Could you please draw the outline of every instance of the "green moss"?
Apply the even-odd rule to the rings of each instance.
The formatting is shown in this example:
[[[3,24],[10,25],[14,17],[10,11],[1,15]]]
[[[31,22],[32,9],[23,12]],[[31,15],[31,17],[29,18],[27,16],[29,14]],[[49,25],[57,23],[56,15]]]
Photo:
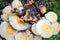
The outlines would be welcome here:
[[[0,9],[2,9],[6,6],[8,5],[6,5],[8,1],[9,4],[10,3],[14,0],[0,0]]]

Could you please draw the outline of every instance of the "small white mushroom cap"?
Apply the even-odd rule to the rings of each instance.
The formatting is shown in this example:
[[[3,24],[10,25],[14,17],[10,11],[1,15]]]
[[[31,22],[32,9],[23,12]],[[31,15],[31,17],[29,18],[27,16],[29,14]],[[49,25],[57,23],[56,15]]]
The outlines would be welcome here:
[[[1,19],[5,21],[8,21],[9,14],[11,14],[11,10],[12,10],[11,6],[6,6],[3,10],[2,12],[4,13],[1,15]]]
[[[39,20],[36,25],[36,32],[40,35],[42,36],[40,37],[47,38],[48,38],[52,36],[53,32],[53,30],[51,26],[50,22],[45,19],[41,19],[43,20]]]
[[[19,31],[20,30],[24,30],[28,28],[28,24],[23,21],[22,18],[21,18],[16,15],[13,15],[13,14],[9,16],[9,22],[12,26],[13,28]]]
[[[24,32],[20,32],[15,35],[15,39],[18,40],[33,40],[33,35],[28,31]]]
[[[12,3],[12,7],[15,8],[17,8],[18,10],[18,8],[23,6],[21,2],[18,0],[14,0]]]
[[[2,33],[0,33],[2,37],[6,38],[8,40],[14,40],[14,35],[15,35],[17,31],[10,26],[10,24],[4,21],[4,22],[1,23],[0,31],[1,30],[0,32]]]
[[[35,35],[39,35],[38,34],[36,31],[36,24],[33,24],[32,27],[32,31]]]
[[[7,6],[3,9],[2,13],[3,11],[3,14],[7,12],[10,13],[8,12],[12,10],[11,6]]]
[[[51,22],[53,23],[57,21],[58,17],[56,13],[54,12],[47,12],[49,13],[45,14],[46,19]]]
[[[60,26],[58,22],[56,22],[52,24],[52,27],[54,31],[53,30],[53,35],[54,35],[58,34],[60,30]]]

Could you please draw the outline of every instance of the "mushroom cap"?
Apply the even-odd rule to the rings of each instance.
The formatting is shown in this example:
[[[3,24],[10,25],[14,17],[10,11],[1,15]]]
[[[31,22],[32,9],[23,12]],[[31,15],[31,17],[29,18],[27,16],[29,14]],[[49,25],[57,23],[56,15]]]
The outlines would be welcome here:
[[[21,2],[18,0],[14,0],[12,3],[12,7],[14,8],[18,8],[23,6]]]
[[[36,31],[36,24],[33,24],[32,27],[32,32],[36,35],[38,35]]]
[[[54,35],[58,34],[60,30],[60,26],[58,22],[56,22],[52,24],[52,27],[54,31],[53,30],[53,35]]]
[[[1,19],[5,21],[8,21],[9,14],[11,14],[11,10],[12,10],[11,6],[6,6],[3,10],[2,12],[4,13],[1,15]]]
[[[4,21],[4,22],[1,23],[1,28],[0,26],[1,30],[0,28],[1,32],[2,33],[0,33],[2,37],[3,37],[10,40],[14,40],[14,35],[15,35],[17,31],[10,26],[9,23],[8,23]]]
[[[33,38],[32,34],[29,34],[31,33],[27,31],[27,33],[25,32],[20,32],[15,35],[15,39],[18,40],[33,40]]]
[[[46,7],[43,5],[41,5],[38,7],[43,15],[44,14],[46,13]]]
[[[41,19],[43,20],[39,20],[36,25],[36,32],[44,38],[48,38],[52,36],[53,32],[53,30],[51,26],[50,22],[45,19]]]
[[[13,14],[9,16],[9,21],[13,28],[19,31],[20,30],[24,30],[28,28],[28,24],[23,21],[22,18],[21,18],[16,15],[13,15]]]
[[[6,13],[10,13],[11,9],[12,10],[11,6],[6,6],[3,10],[2,12],[4,13],[2,14]]]
[[[51,22],[52,22],[52,23],[57,21],[58,17],[56,13],[52,12],[47,12],[49,13],[45,14],[46,19]]]

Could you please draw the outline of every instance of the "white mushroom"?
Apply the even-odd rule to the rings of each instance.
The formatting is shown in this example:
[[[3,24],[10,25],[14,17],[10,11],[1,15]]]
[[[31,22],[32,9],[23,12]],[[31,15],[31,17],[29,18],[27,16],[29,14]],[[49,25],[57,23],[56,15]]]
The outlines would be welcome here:
[[[36,24],[33,24],[32,27],[32,31],[35,35],[39,35],[38,34],[36,31]]]
[[[11,14],[11,10],[12,10],[11,6],[6,6],[3,10],[3,14],[1,15],[1,19],[5,21],[8,21],[9,14]]]
[[[14,40],[14,35],[15,35],[17,31],[10,26],[9,23],[5,22],[2,22],[1,25],[0,29],[1,31],[0,32],[2,33],[0,33],[2,37],[6,38],[8,40]]]
[[[15,39],[18,40],[33,40],[33,35],[28,31],[24,32],[20,32],[15,35]]]
[[[56,22],[58,17],[56,13],[52,12],[47,12],[49,13],[45,14],[46,19],[51,22],[54,23],[52,22]]]
[[[52,24],[52,27],[54,31],[53,30],[53,35],[55,35],[59,33],[60,27],[60,26],[58,22],[56,22]]]
[[[13,28],[15,28],[17,30],[24,30],[28,28],[28,24],[24,22],[22,18],[21,18],[16,15],[13,14],[9,16],[9,21]]]
[[[18,0],[14,0],[12,3],[12,7],[15,8],[17,8],[18,10],[18,8],[23,6],[21,2]]]
[[[51,37],[53,32],[50,22],[45,19],[41,19],[43,20],[39,20],[36,25],[36,32],[44,38],[48,38]]]

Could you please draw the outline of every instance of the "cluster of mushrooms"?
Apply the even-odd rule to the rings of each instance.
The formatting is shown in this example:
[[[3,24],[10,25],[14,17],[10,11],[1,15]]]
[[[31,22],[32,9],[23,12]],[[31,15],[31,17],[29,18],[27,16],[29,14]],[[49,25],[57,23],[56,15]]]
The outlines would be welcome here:
[[[4,8],[2,12],[3,14],[1,16],[1,20],[2,18],[3,22],[1,22],[0,27],[0,35],[7,40],[42,40],[42,38],[49,38],[53,35],[55,35],[59,33],[60,29],[60,25],[57,21],[58,17],[56,13],[51,11],[46,13],[46,7],[45,9],[45,7],[41,8],[40,12],[41,11],[44,15],[45,12],[46,14],[42,17],[39,16],[40,19],[38,21],[38,18],[34,16],[34,17],[33,19],[29,13],[30,9],[27,9],[24,16],[21,16],[23,11],[22,11],[24,8],[22,4],[19,0],[14,0],[11,5],[12,6],[9,5]],[[30,17],[27,16],[30,15]],[[2,39],[1,37],[0,39]],[[14,10],[14,8],[15,8],[15,9]],[[33,14],[32,13],[32,15],[33,15]],[[28,17],[28,18],[27,19],[27,17]],[[29,22],[26,22],[27,21]]]

